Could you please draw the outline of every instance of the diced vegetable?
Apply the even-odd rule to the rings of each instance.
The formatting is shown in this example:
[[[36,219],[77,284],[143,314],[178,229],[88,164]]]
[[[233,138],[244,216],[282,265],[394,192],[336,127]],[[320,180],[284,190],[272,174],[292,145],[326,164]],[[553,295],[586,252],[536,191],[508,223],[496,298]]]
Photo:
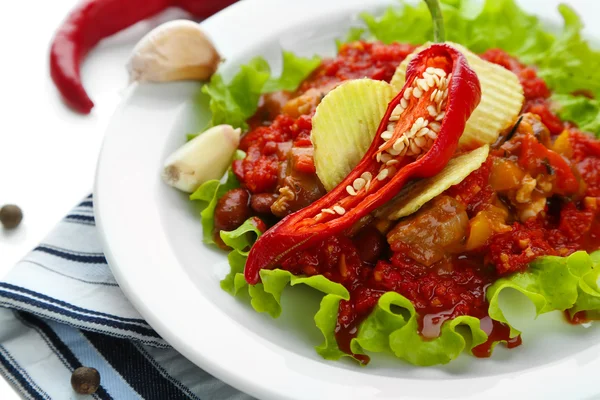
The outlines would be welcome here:
[[[478,56],[462,46],[455,43],[447,43],[463,53],[471,66],[477,74],[481,84],[482,98],[480,103],[469,119],[464,133],[461,139],[461,143],[466,144],[476,143],[483,144],[491,144],[495,142],[501,132],[514,124],[520,112],[524,101],[523,88],[515,74],[502,67],[483,60]],[[413,56],[428,46],[426,45],[415,50],[413,54],[408,56],[404,62],[400,64],[391,82],[392,86],[398,91],[403,85],[405,80],[406,67]]]
[[[329,191],[339,184],[358,163],[369,147],[384,115],[388,104],[394,96],[395,92],[390,85],[385,82],[367,79],[351,80],[341,85],[326,95],[317,108],[313,121],[313,127],[311,138],[315,149],[314,160],[317,174],[325,188]]]
[[[480,148],[455,158],[451,160],[443,170],[434,177],[417,181],[407,185],[393,200],[376,212],[377,217],[395,220],[410,215],[419,210],[425,204],[452,186],[461,182],[472,172],[478,169],[486,161],[489,151],[489,146],[486,145]]]
[[[503,158],[494,158],[489,182],[494,191],[504,191],[518,188],[520,186],[521,182],[525,176],[525,172],[514,162]]]
[[[470,228],[468,238],[466,244],[466,250],[469,251],[481,248],[493,234],[501,232],[506,232],[511,230],[510,226],[505,224],[507,216],[506,211],[496,207],[493,207],[488,210],[482,211],[469,221]]]

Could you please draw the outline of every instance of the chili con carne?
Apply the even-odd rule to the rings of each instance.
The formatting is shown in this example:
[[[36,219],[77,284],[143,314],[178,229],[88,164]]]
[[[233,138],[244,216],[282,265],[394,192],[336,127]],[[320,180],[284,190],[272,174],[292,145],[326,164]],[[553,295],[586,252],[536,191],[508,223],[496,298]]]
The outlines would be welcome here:
[[[481,90],[478,78],[462,54],[452,47],[442,44],[435,44],[416,55],[407,67],[406,83],[401,92],[391,101],[370,147],[361,161],[342,183],[325,196],[308,207],[285,218],[262,236],[251,249],[245,269],[245,278],[252,285],[259,281],[259,270],[266,268],[272,268],[290,253],[299,251],[319,241],[344,232],[361,218],[391,199],[409,179],[430,177],[440,172],[454,154],[467,120],[480,101]]]

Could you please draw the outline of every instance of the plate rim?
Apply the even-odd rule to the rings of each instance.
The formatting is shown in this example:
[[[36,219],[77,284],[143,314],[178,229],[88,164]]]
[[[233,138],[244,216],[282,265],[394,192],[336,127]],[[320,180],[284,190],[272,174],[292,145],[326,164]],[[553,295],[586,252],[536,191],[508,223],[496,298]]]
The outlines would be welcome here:
[[[349,398],[388,397],[394,392],[389,390],[401,384],[409,391],[402,396],[408,398],[423,395],[422,380],[413,379],[369,376],[372,383],[361,383],[361,372],[327,366],[288,351],[279,352],[259,337],[248,336],[244,343],[253,345],[260,349],[239,354],[237,359],[231,350],[227,354],[236,360],[223,362],[220,355],[207,349],[203,354],[199,354],[196,347],[187,342],[189,338],[183,339],[180,331],[170,325],[182,327],[167,315],[177,303],[161,304],[151,300],[148,288],[141,288],[135,281],[134,271],[122,265],[132,257],[127,256],[125,246],[117,242],[123,235],[116,235],[115,206],[108,195],[113,192],[107,178],[114,177],[114,166],[108,166],[116,160],[113,146],[117,133],[131,122],[130,115],[137,111],[132,109],[132,101],[143,94],[140,86],[132,84],[126,92],[106,131],[98,161],[94,191],[94,211],[100,238],[108,261],[116,280],[126,296],[155,330],[178,351],[200,367],[229,384],[256,397],[277,399],[318,398],[331,393]],[[275,0],[245,0],[234,5],[201,23],[223,48],[231,47],[233,37],[230,33],[226,40],[220,41],[217,27],[231,20],[245,21],[263,7],[287,11],[294,6]],[[511,377],[505,376],[477,377],[467,377],[444,381],[444,388],[434,389],[428,395],[441,398],[464,394],[464,381],[478,381],[479,390],[470,394],[487,395],[490,387],[495,388],[505,395],[518,393],[504,385],[500,386],[500,381]],[[524,375],[540,375],[538,383],[541,391],[545,387],[548,395],[556,395],[556,390],[548,390],[546,372],[559,373],[561,380],[570,375],[568,361],[578,357],[572,357],[564,362],[525,371]],[[261,373],[247,369],[245,375],[237,366],[234,372],[228,370],[231,365],[238,363],[243,366],[252,367],[252,357],[265,355],[268,351],[271,364],[269,370],[271,376],[261,378]],[[332,374],[330,382],[312,379],[303,372],[303,368],[307,371],[320,371]],[[332,4],[347,7],[365,6],[361,0],[328,0]],[[587,356],[574,361],[585,361],[587,372],[600,367],[600,354],[591,362]],[[220,311],[215,309],[213,317],[225,327],[234,328],[232,321],[217,315]],[[303,385],[301,397],[289,390],[298,383],[298,379],[303,379],[307,384]],[[183,282],[173,282],[167,279],[151,282],[159,289],[166,283],[179,285]],[[593,382],[593,374],[581,374],[576,381],[583,382]],[[320,0],[307,0],[297,9],[307,11],[306,4],[321,4]],[[300,371],[290,369],[288,359],[298,363]],[[395,4],[391,1],[376,0],[373,4]],[[153,186],[159,179],[157,170],[151,181]],[[212,309],[216,307],[206,300],[202,305]],[[585,7],[580,4],[575,6],[582,14]],[[548,4],[540,0],[533,0],[528,3]],[[519,377],[512,377],[512,383],[520,382]],[[575,381],[569,380],[570,386],[578,386]],[[281,382],[273,384],[273,375]],[[571,5],[584,1],[569,1]],[[165,255],[161,260],[174,258]],[[180,87],[184,84],[168,84]],[[181,99],[182,104],[190,99]],[[326,15],[322,9],[320,16]]]

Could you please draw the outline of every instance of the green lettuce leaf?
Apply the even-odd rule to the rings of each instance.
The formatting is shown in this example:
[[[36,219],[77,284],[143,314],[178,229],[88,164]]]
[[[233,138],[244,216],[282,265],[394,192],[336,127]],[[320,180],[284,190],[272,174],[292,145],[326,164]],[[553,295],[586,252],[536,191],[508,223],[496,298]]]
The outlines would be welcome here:
[[[222,289],[233,295],[239,295],[245,292],[249,295],[251,304],[255,311],[262,313],[267,313],[274,318],[279,317],[282,311],[281,304],[281,297],[285,287],[305,284],[325,294],[321,302],[320,307],[314,318],[316,326],[322,333],[324,337],[324,343],[316,347],[316,351],[326,359],[338,359],[343,356],[348,356],[339,349],[334,335],[340,299],[349,299],[349,292],[340,284],[335,283],[320,275],[309,277],[300,277],[280,269],[260,271],[261,283],[251,286],[246,281],[243,273],[248,254],[249,248],[261,233],[251,219],[232,232],[221,232],[221,237],[224,242],[233,249],[228,256],[229,263],[231,268],[230,272],[221,282]]]
[[[206,203],[200,215],[203,229],[203,241],[208,244],[215,244],[212,235],[214,227],[214,213],[218,200],[228,191],[239,187],[239,182],[231,170],[227,173],[227,180],[223,183],[218,180],[210,180],[201,185],[195,192],[190,195],[190,200],[195,201],[200,201]]]
[[[556,106],[555,111],[560,118],[566,121],[573,121],[577,123],[580,129],[587,132],[591,132],[600,136],[600,103],[597,99],[592,99],[582,96],[575,96],[568,94],[556,94],[551,97]]]
[[[526,272],[515,274],[498,280],[487,289],[486,295],[489,302],[489,314],[492,319],[509,324],[499,305],[499,296],[502,291],[508,289],[514,289],[528,297],[535,307],[537,316],[552,311],[564,311],[568,310],[572,313],[590,310],[600,311],[600,290],[597,284],[597,280],[600,273],[599,252],[589,255],[581,250],[565,258],[551,256],[539,258],[531,264]],[[515,336],[521,332],[511,326],[511,337]]]
[[[342,45],[348,43],[354,42],[362,39],[363,34],[365,33],[365,29],[360,27],[351,27],[346,36],[342,39],[336,39],[336,44],[338,51],[339,51]]]
[[[356,354],[363,354],[367,351],[376,352],[390,351],[397,357],[415,365],[428,366],[447,363],[458,357],[466,348],[470,351],[487,340],[487,335],[480,327],[479,319],[468,316],[461,316],[446,322],[442,326],[439,338],[428,340],[424,339],[419,333],[417,320],[418,316],[412,303],[402,295],[394,292],[388,292],[380,298],[376,307],[366,320],[360,325],[357,336],[351,343],[351,349]],[[457,326],[466,326],[470,332],[470,344],[463,334],[457,331]]]
[[[210,97],[209,107],[212,113],[212,117],[209,126],[215,126],[221,124],[229,124],[236,128],[240,127],[245,128],[247,125],[245,121],[255,113],[262,90],[265,84],[270,78],[270,69],[266,61],[262,57],[257,57],[252,59],[249,63],[240,67],[240,71],[234,76],[230,83],[226,84],[221,74],[214,74],[209,83],[202,88],[202,92]]]
[[[317,56],[310,58],[304,58],[296,56],[293,52],[283,51],[283,67],[282,72],[279,78],[268,80],[262,90],[263,93],[268,93],[278,91],[295,91],[303,80],[304,81],[321,63],[321,59]]]
[[[295,91],[300,84],[313,70],[319,66],[321,61],[319,57],[308,58],[298,57],[291,52],[283,51],[283,65],[282,74],[277,78],[271,77],[271,70],[267,62],[261,57],[255,57],[247,64],[241,66],[239,71],[229,83],[225,83],[223,76],[219,74],[214,74],[210,82],[202,88],[202,92],[209,97],[209,105],[212,115],[209,127],[221,124],[228,124],[236,128],[247,128],[247,120],[257,111],[260,96],[265,93],[282,90]]]
[[[600,98],[600,52],[592,49],[582,35],[583,24],[573,9],[563,3],[558,8],[565,24],[560,34],[554,35],[543,28],[538,18],[523,11],[514,0],[486,0],[482,2],[470,0],[442,0],[442,12],[445,20],[447,40],[462,44],[478,53],[494,48],[500,48],[518,57],[523,63],[536,65],[539,74],[556,94],[555,100],[559,108],[559,115],[578,124],[582,130],[600,134],[600,119],[597,101],[572,96],[573,91],[584,88]],[[414,6],[403,2],[399,8],[390,8],[379,18],[364,12],[362,17],[373,39],[381,40],[386,43],[401,42],[420,44],[430,41],[433,35],[431,18],[425,4],[421,2]]]

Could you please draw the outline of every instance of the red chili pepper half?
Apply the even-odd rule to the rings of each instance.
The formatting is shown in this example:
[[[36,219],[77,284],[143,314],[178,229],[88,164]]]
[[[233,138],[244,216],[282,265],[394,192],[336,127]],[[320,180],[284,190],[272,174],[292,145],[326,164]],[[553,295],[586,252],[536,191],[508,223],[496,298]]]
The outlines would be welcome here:
[[[468,118],[479,103],[481,95],[479,80],[461,53],[448,45],[434,44],[416,55],[407,67],[406,82],[401,92],[391,101],[370,147],[361,161],[340,184],[325,196],[309,206],[285,218],[261,236],[251,249],[245,268],[245,278],[251,285],[259,282],[259,270],[272,268],[290,253],[302,250],[330,236],[345,232],[360,219],[393,198],[409,179],[430,177],[440,172],[454,154]]]
[[[205,18],[234,3],[237,0],[84,0],[72,11],[56,33],[50,48],[50,71],[52,79],[67,104],[77,111],[86,114],[90,112],[94,104],[87,94],[82,84],[80,74],[80,65],[86,55],[99,41],[139,22],[155,15],[171,6],[182,8],[198,18]]]

